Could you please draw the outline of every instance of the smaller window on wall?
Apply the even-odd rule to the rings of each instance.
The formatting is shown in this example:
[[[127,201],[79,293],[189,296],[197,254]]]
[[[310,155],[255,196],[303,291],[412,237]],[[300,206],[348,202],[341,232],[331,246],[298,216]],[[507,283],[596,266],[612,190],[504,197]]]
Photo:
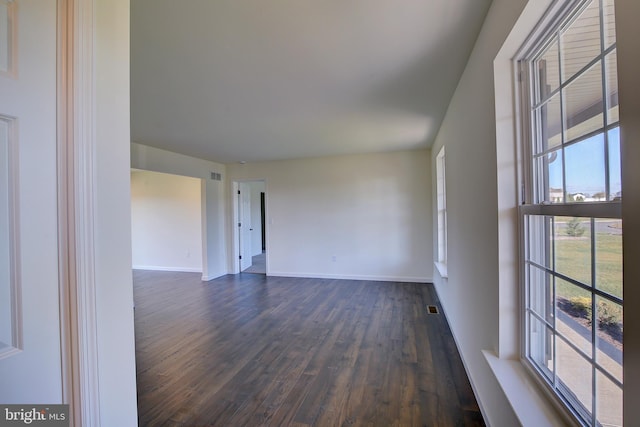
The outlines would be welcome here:
[[[445,166],[445,149],[442,147],[436,157],[436,171],[437,215],[437,223],[438,227],[437,231],[438,245],[436,266],[441,276],[445,278],[448,277],[447,270],[447,222],[446,199]]]

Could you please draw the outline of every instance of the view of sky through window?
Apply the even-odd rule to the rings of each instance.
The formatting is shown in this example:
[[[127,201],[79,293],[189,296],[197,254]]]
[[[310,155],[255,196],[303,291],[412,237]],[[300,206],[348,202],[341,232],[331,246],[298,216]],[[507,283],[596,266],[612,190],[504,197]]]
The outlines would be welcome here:
[[[565,170],[567,174],[567,185],[566,190],[568,194],[575,194],[580,193],[589,197],[593,196],[604,191],[605,176],[604,147],[604,134],[599,134],[578,143],[565,147]],[[621,193],[621,185],[619,128],[615,127],[608,132],[609,158],[610,193],[613,198]],[[562,175],[562,156],[551,154],[549,158],[549,187],[557,189],[563,188]],[[600,145],[602,156],[594,156],[594,145]]]

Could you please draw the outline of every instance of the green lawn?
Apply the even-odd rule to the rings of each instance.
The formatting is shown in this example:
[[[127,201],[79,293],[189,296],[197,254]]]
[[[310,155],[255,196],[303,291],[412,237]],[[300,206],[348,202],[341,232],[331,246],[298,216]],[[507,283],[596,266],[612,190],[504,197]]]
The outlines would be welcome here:
[[[587,223],[584,224],[585,233],[578,237],[567,235],[567,224],[569,219],[557,218],[557,226],[555,240],[555,259],[557,272],[595,287],[613,295],[622,298],[623,293],[622,284],[622,234],[615,230],[601,231],[596,226],[595,243],[595,284],[592,283],[591,264],[591,241],[590,230]],[[579,298],[589,298],[589,293],[565,281],[557,280],[556,296],[569,300]],[[622,307],[606,300],[606,309],[618,322],[622,322]]]

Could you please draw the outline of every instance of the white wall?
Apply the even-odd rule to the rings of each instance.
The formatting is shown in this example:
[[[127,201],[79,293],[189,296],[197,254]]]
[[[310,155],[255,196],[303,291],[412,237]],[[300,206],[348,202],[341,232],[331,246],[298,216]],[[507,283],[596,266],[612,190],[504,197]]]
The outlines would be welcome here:
[[[266,183],[267,235],[267,270],[270,275],[309,277],[359,278],[382,280],[429,281],[432,276],[432,247],[429,151],[411,151],[377,154],[343,156],[296,160],[228,165],[229,181],[249,181],[265,179]]]
[[[518,325],[513,322],[518,316],[518,290],[517,271],[514,257],[517,253],[515,153],[512,146],[514,140],[512,82],[504,61],[510,61],[509,53],[502,52],[495,62],[496,70],[501,74],[494,77],[494,60],[525,6],[529,14],[540,6],[532,0],[494,0],[482,30],[448,110],[432,151],[436,153],[443,144],[447,151],[448,263],[448,281],[434,273],[434,281],[486,420],[492,426],[512,426],[520,424],[482,354],[485,349],[504,358],[518,358]],[[623,177],[624,189],[623,220],[625,227],[625,283],[636,283],[638,279],[637,263],[626,262],[638,257],[638,199],[637,174],[638,144],[632,143],[640,139],[640,112],[637,76],[640,72],[640,62],[637,55],[637,21],[640,17],[640,4],[635,0],[617,0],[616,5],[619,60],[621,124],[624,142],[623,169],[627,171]],[[640,294],[635,287],[625,286],[625,419],[629,425],[639,417],[637,406],[632,401],[637,398],[639,387],[638,310],[628,310],[639,305]],[[515,36],[523,39],[536,23],[527,16],[518,23],[517,30],[526,32]],[[518,46],[508,46],[512,53]],[[509,38],[510,44],[514,39],[513,33]],[[553,423],[562,424],[557,417]]]
[[[227,222],[226,196],[224,184],[226,179],[225,174],[225,165],[170,152],[140,144],[131,143],[131,168],[194,177],[202,180],[204,184],[202,192],[202,228],[204,237],[203,242],[203,280],[209,280],[228,273],[226,238],[226,226]],[[211,172],[221,173],[224,181],[215,181],[211,179]]]
[[[96,82],[96,144],[95,169],[97,177],[95,190],[96,210],[95,239],[96,255],[95,264],[96,270],[97,346],[99,350],[98,377],[100,410],[100,426],[137,426],[137,411],[131,254],[130,159],[129,153],[130,135],[129,102],[129,0],[95,0],[96,60],[95,64]]]
[[[8,147],[9,143],[8,124],[4,121],[0,119],[0,349],[3,344],[10,344],[12,341],[11,328],[12,321],[11,294],[11,262],[11,248],[10,244],[11,240],[10,234],[11,228],[10,211],[9,207],[12,203],[9,190],[10,186],[9,171],[10,159]]]
[[[492,426],[518,426],[518,422],[481,351],[498,349],[499,315],[498,213],[496,184],[497,174],[493,61],[525,4],[526,0],[494,0],[462,77],[454,94],[432,150],[432,164],[435,172],[435,155],[444,144],[446,148],[446,175],[448,222],[448,281],[434,272],[434,282],[486,420]]]
[[[201,179],[154,172],[136,170],[131,172],[132,233],[132,257],[133,268],[155,270],[202,272]]]

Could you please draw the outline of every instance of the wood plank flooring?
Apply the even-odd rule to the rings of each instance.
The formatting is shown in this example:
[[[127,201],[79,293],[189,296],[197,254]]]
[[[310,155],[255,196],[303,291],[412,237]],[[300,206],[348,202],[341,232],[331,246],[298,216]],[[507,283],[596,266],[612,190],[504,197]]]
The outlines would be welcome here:
[[[256,255],[252,257],[252,265],[242,272],[249,273],[266,274],[266,253],[262,252],[261,254]]]
[[[485,426],[443,314],[427,314],[426,305],[440,305],[431,284],[280,278],[245,273],[227,276],[208,282],[200,282],[200,274],[142,271],[134,271],[137,376],[139,423],[143,426]]]

